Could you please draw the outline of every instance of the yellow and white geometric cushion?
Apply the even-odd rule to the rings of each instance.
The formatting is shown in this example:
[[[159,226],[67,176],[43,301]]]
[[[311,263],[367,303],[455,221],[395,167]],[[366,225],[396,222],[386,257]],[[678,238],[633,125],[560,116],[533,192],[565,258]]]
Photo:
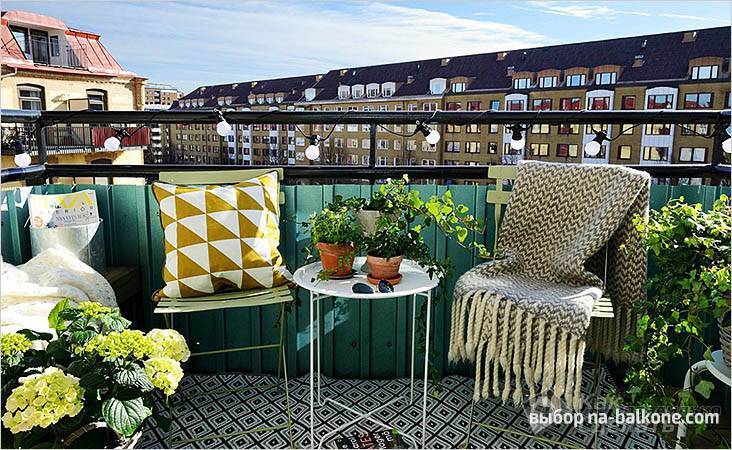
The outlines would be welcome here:
[[[157,182],[153,184],[153,192],[159,204],[165,244],[165,264],[163,270],[164,288],[155,294],[156,298],[180,298],[201,296],[234,289],[240,290],[278,286],[288,282],[288,273],[278,247],[280,241],[279,222],[279,194],[277,172],[272,172],[261,176],[232,185],[183,186]]]

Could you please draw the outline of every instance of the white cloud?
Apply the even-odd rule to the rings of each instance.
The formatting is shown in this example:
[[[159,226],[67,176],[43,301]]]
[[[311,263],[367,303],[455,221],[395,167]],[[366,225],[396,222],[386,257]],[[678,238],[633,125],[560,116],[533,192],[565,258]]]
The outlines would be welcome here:
[[[520,48],[551,43],[545,36],[513,25],[477,18],[465,18],[441,12],[384,3],[310,3],[258,1],[254,2],[83,2],[83,8],[68,8],[68,2],[6,2],[5,7],[32,10],[61,18],[71,26],[100,33],[104,43],[125,67],[155,81],[176,84],[185,91],[200,85],[256,79],[322,73],[330,69]],[[104,22],[99,17],[114,17]]]
[[[540,1],[528,1],[527,3],[532,7],[516,6],[516,8],[525,10],[538,11],[551,14],[586,19],[597,18],[605,20],[611,20],[615,19],[619,16],[632,16],[651,17],[655,16],[674,19],[714,22],[726,22],[718,18],[706,17],[684,14],[678,14],[655,12],[652,14],[647,12],[618,9],[603,5],[578,2]]]

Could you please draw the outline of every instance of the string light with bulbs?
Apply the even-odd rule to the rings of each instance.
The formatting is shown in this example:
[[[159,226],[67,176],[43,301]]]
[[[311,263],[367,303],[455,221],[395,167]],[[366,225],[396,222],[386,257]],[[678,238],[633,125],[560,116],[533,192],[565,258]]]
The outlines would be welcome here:
[[[334,124],[327,136],[322,138],[318,135],[309,135],[303,132],[301,128],[296,124],[295,127],[298,132],[307,139],[308,139],[310,143],[305,151],[305,156],[309,161],[314,161],[320,158],[320,143],[329,139],[334,132],[336,128],[339,124]],[[348,115],[352,111],[346,111],[341,115],[344,116]]]

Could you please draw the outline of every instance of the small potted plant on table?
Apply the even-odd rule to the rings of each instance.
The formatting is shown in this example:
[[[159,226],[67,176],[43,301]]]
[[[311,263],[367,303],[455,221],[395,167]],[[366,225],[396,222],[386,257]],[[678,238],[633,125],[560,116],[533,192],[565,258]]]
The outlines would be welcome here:
[[[400,282],[402,277],[399,271],[403,259],[409,248],[409,232],[404,225],[397,221],[392,221],[387,216],[383,216],[375,222],[373,232],[365,237],[366,254],[368,273],[367,278],[371,284],[378,284],[380,280],[385,280],[394,285]]]
[[[311,242],[318,250],[323,267],[323,275],[332,278],[350,277],[353,273],[353,262],[357,249],[357,244],[362,238],[360,229],[351,209],[342,205],[333,205],[318,213],[313,214],[305,225],[310,227]]]

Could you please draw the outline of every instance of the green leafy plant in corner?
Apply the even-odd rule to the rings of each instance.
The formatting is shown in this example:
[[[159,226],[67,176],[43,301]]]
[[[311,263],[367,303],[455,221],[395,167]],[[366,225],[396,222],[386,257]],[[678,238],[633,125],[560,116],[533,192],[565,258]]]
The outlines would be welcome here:
[[[190,353],[183,337],[174,330],[153,330],[148,333],[129,329],[130,322],[122,317],[118,308],[109,308],[93,302],[83,302],[74,307],[68,300],[61,300],[48,316],[49,325],[57,335],[26,330],[0,335],[2,350],[2,439],[5,447],[48,447],[89,445],[93,449],[121,443],[107,441],[107,433],[95,433],[100,425],[115,431],[122,440],[135,434],[147,418],[153,415],[152,400],[156,391],[167,398],[174,393],[183,374],[180,363],[189,357]],[[154,414],[155,421],[163,428],[169,427],[170,418]]]
[[[683,198],[672,200],[659,211],[652,211],[647,222],[638,217],[635,221],[637,229],[641,232],[644,246],[648,249],[651,265],[656,267],[655,273],[648,278],[648,298],[637,303],[638,322],[636,331],[628,339],[625,349],[637,353],[641,358],[630,366],[624,379],[628,386],[624,393],[625,400],[636,406],[646,408],[680,408],[686,410],[697,407],[699,402],[697,395],[708,399],[715,385],[698,377],[691,393],[665,384],[662,376],[665,366],[679,358],[685,358],[690,367],[695,348],[703,350],[705,358],[711,359],[711,350],[719,343],[706,340],[705,330],[720,317],[729,323],[730,307],[730,245],[732,225],[729,199],[722,195],[707,212],[698,204],[686,204]]]

